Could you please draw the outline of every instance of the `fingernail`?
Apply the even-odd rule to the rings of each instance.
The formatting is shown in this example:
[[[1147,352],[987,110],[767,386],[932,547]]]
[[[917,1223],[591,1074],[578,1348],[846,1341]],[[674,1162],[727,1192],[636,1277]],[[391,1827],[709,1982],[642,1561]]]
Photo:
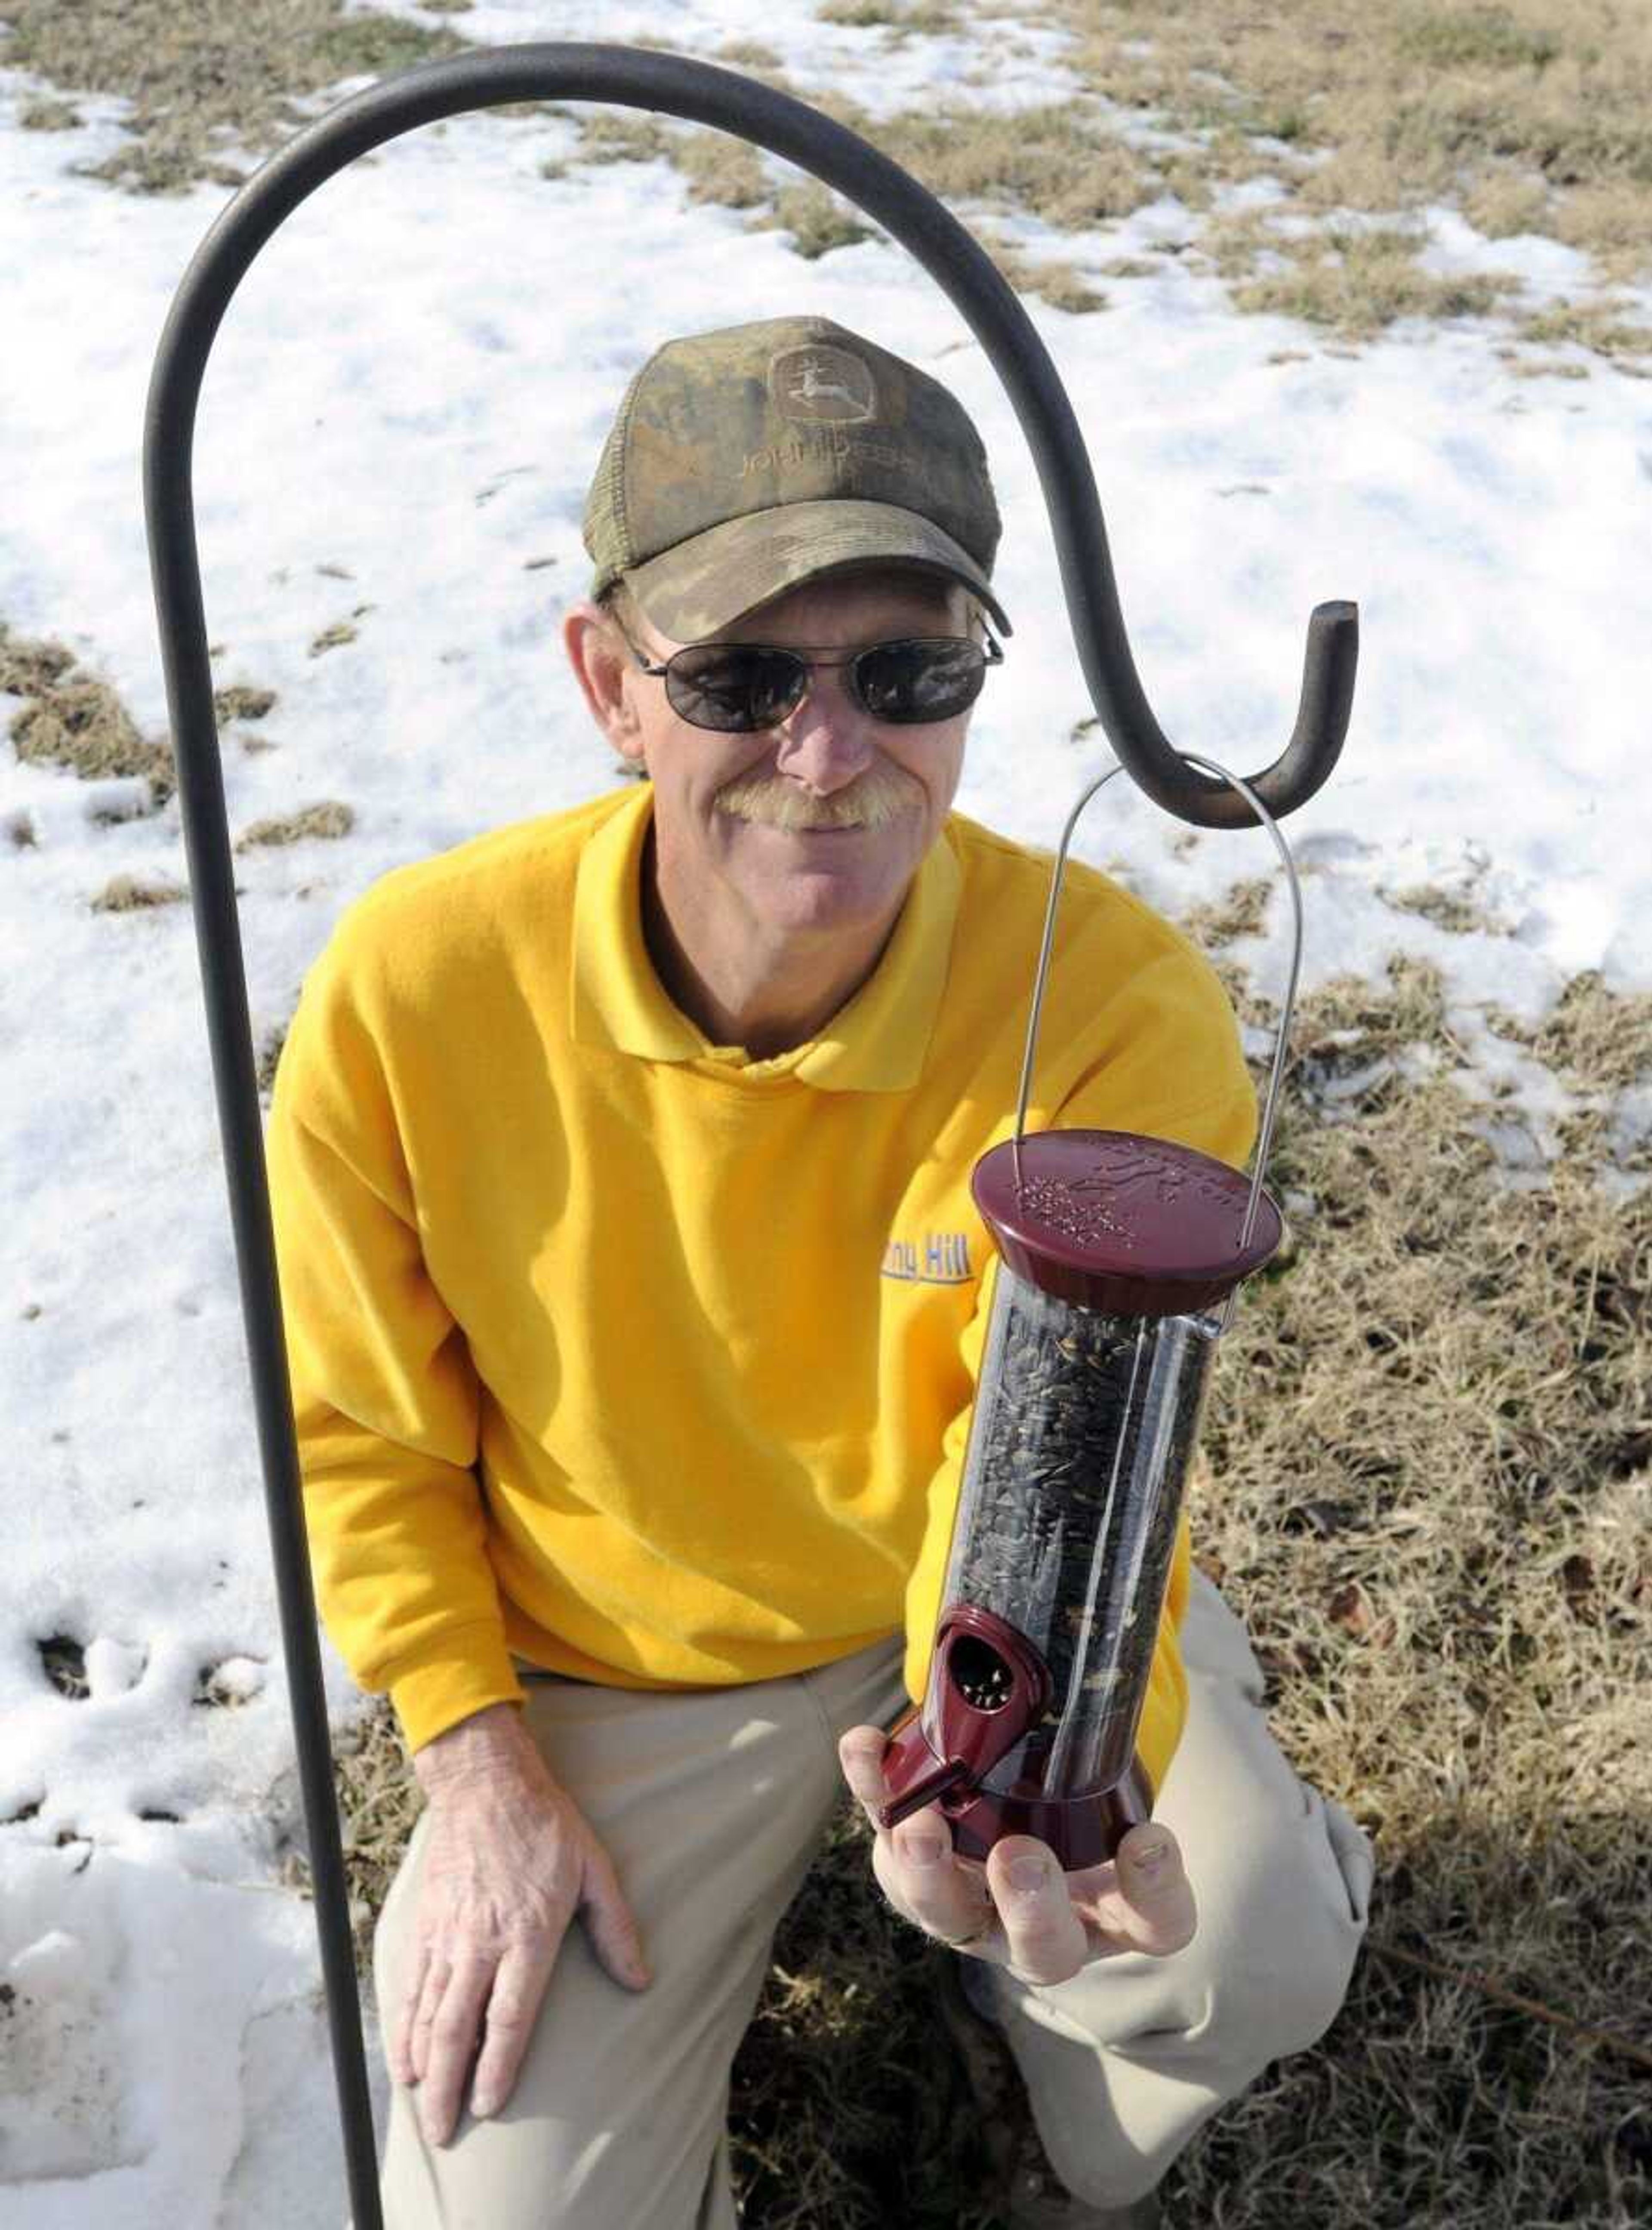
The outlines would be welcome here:
[[[1024,1893],[1031,1893],[1042,1887],[1047,1877],[1046,1862],[1040,1858],[1027,1856],[1011,1861],[1008,1870],[1010,1880],[1015,1888]]]
[[[498,2109],[499,2102],[497,2097],[491,2093],[485,2093],[472,2098],[471,2111],[474,2117],[484,2118],[492,2116]]]
[[[921,1867],[933,1866],[940,1861],[944,1847],[939,1840],[927,1838],[916,1839],[906,1845],[905,1852],[910,1863]]]
[[[1162,1872],[1168,1855],[1168,1844],[1162,1842],[1135,1847],[1132,1855],[1133,1862],[1138,1872],[1151,1879]]]

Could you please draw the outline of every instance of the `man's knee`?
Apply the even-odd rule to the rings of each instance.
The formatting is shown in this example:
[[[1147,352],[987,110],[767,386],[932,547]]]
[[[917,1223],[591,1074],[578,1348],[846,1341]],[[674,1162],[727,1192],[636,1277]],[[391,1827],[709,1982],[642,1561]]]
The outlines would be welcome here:
[[[1343,2005],[1367,1923],[1374,1864],[1369,1840],[1341,1808],[1302,1783],[1303,1811],[1293,1831],[1236,1859],[1222,1880],[1212,1885],[1213,1908],[1199,1926],[1211,1960],[1205,1981],[1208,2020],[1234,2039],[1258,2067],[1315,2044],[1328,2030]]]

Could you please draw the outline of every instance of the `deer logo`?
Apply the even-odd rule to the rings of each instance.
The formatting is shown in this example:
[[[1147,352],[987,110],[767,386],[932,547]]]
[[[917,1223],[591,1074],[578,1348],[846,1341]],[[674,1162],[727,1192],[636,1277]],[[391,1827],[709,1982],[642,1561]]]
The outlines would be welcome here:
[[[837,424],[865,421],[874,415],[876,395],[871,371],[862,360],[845,350],[826,343],[781,351],[770,361],[769,390],[778,412],[790,420]]]

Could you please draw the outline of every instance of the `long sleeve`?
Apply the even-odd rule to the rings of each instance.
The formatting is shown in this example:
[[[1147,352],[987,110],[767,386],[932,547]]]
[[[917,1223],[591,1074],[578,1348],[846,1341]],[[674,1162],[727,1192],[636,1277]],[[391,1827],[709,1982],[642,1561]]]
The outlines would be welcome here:
[[[477,1478],[479,1383],[466,1341],[433,1282],[421,1247],[417,1208],[383,1052],[390,1005],[374,954],[347,914],[308,976],[278,1067],[265,1144],[309,1548],[322,1622],[356,1680],[368,1691],[389,1690],[411,1750],[492,1702],[523,1700],[507,1647]]]

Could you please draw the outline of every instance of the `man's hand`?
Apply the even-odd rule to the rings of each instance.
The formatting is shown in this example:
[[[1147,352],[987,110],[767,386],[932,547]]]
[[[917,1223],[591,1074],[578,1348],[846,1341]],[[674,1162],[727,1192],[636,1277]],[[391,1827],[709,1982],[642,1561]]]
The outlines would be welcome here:
[[[1092,1963],[1129,1950],[1165,1956],[1187,1945],[1197,1930],[1197,1910],[1175,1837],[1159,1822],[1142,1822],[1126,1834],[1115,1860],[1064,1874],[1050,1846],[1029,1835],[1009,1835],[995,1844],[985,1863],[955,1854],[945,1814],[933,1802],[888,1830],[878,1825],[877,1809],[889,1800],[881,1765],[888,1737],[876,1727],[847,1730],[839,1744],[840,1763],[850,1789],[861,1803],[875,1831],[873,1872],[887,1899],[902,1916],[927,1932],[1006,1969],[1025,1982],[1048,1985],[1067,1981]],[[1030,1859],[1042,1869],[1042,1880],[1027,1890],[1019,1886],[1013,1870]]]
[[[513,2089],[566,1930],[582,1907],[592,1945],[609,1975],[630,1990],[647,1987],[638,1930],[608,1854],[570,1795],[554,1779],[509,1705],[498,1705],[468,1723],[417,1754],[415,1763],[432,1809],[427,1857],[410,1941],[408,1972],[387,2053],[391,2078],[403,2086],[419,2085],[420,2120],[428,2143],[446,2144],[459,2120],[468,2077],[474,2075],[470,2111],[479,2118],[499,2110]]]

